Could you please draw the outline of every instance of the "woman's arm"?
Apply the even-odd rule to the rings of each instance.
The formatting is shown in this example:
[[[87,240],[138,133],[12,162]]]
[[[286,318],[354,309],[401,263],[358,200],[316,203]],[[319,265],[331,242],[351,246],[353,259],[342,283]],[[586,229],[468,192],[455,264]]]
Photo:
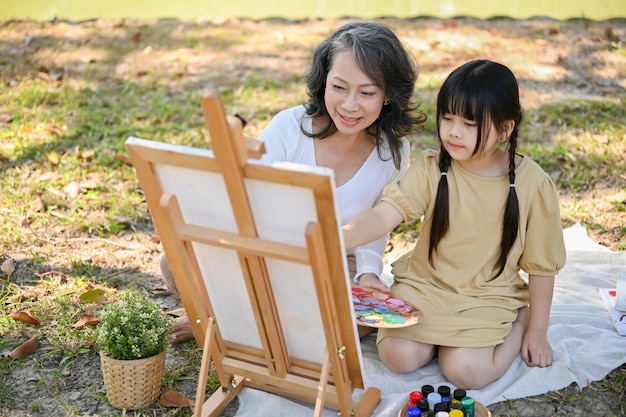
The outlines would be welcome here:
[[[390,292],[389,288],[384,284],[380,278],[383,270],[383,256],[388,242],[389,234],[387,233],[382,237],[367,244],[354,248],[354,253],[356,264],[356,271],[354,281],[360,285],[373,288],[383,292]]]
[[[390,204],[383,201],[374,207],[359,214],[342,227],[343,231],[345,247],[349,249],[366,244],[381,237],[390,232],[399,224],[403,221],[403,217],[397,209]]]

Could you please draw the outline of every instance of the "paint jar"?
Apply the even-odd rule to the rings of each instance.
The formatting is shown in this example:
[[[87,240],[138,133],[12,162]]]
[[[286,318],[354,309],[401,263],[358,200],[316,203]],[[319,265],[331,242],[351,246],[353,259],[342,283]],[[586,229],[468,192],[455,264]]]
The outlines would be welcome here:
[[[419,400],[416,405],[422,412],[422,416],[423,416],[425,412],[429,411],[429,405],[427,400],[423,399],[421,400]]]
[[[423,398],[427,399],[428,395],[431,393],[435,391],[433,386],[431,385],[426,384],[421,387],[421,391],[423,395]]]
[[[441,395],[442,401],[440,402],[445,403],[450,403],[452,398],[451,396],[451,392],[450,387],[446,385],[443,385],[438,387],[437,392]]]
[[[415,407],[409,407],[407,411],[407,417],[421,417],[422,413],[422,412],[419,408]]]
[[[435,414],[435,417],[449,417],[449,413],[446,411],[440,411]]]
[[[471,397],[465,396],[461,401],[461,402],[465,416],[466,417],[474,417],[475,415],[475,402],[473,398]]]
[[[438,412],[442,411],[449,412],[448,407],[446,403],[441,402],[434,405],[433,410],[433,411],[437,416]]]
[[[441,403],[441,396],[439,393],[433,392],[428,395],[427,399],[429,406],[429,410],[434,411],[434,406],[439,403]]]
[[[423,399],[423,395],[421,391],[411,391],[409,397],[409,407],[416,406],[418,402],[419,401]]]
[[[463,412],[463,408],[460,402],[456,403],[455,402],[451,402],[449,405],[449,412],[453,411],[454,410],[459,410]]]
[[[454,403],[458,403],[460,404],[462,399],[467,395],[465,390],[459,388],[454,390],[451,402]]]
[[[461,410],[457,409],[453,409],[449,411],[449,417],[464,417],[464,412]]]

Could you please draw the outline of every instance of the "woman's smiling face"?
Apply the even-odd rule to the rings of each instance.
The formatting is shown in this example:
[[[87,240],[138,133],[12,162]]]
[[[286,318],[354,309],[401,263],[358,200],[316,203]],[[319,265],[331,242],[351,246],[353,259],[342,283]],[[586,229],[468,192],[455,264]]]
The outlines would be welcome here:
[[[332,65],[326,79],[325,102],[327,109],[338,131],[343,134],[350,135],[356,134],[365,129],[375,122],[379,116],[385,99],[385,92],[380,88],[359,68],[354,59],[351,51],[338,52],[334,57]]]

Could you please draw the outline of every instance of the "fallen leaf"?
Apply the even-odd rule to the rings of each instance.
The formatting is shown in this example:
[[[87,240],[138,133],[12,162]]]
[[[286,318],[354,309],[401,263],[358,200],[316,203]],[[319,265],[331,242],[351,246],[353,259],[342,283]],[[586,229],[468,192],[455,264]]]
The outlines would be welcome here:
[[[85,150],[80,153],[80,158],[84,159],[88,159],[94,156],[95,154],[95,150],[91,149],[87,149],[89,150]]]
[[[41,198],[41,197],[38,196],[31,200],[29,204],[30,208],[29,212],[43,212],[45,208],[44,204]]]
[[[72,181],[72,182],[66,185],[63,189],[64,193],[73,200],[77,198],[80,194],[81,190],[80,186],[76,181]]]
[[[91,303],[101,303],[105,301],[105,295],[107,291],[101,288],[97,288],[88,291],[80,295],[79,299],[81,302],[86,304]]]
[[[86,325],[94,325],[98,323],[99,323],[99,318],[96,316],[92,314],[84,314],[79,321],[72,325],[75,329],[76,328],[82,327]]]
[[[55,181],[61,178],[62,178],[60,174],[53,172],[49,171],[39,175],[40,174],[36,174],[32,175],[29,179],[29,182],[35,183],[46,182],[50,182]]]
[[[193,407],[195,401],[187,397],[176,391],[167,391],[162,394],[160,398],[160,404],[165,407]]]
[[[94,179],[87,179],[89,180],[81,181],[80,186],[83,189],[96,189],[101,186],[102,186],[102,182],[98,180]]]
[[[22,336],[28,339],[17,348],[8,354],[9,359],[24,359],[31,355],[38,347],[38,340],[36,336],[27,332],[22,332]]]
[[[58,126],[54,124],[49,124],[46,126],[46,130],[52,134],[56,135],[58,137],[62,137],[64,136],[63,129]]]
[[[9,258],[4,261],[0,267],[0,269],[9,279],[15,270],[15,266],[14,262],[12,258]]]
[[[41,323],[27,310],[23,310],[25,311],[14,312],[11,314],[11,318],[17,321],[19,321],[28,324],[33,324],[38,325]]]
[[[47,154],[46,155],[46,160],[52,164],[54,165],[58,165],[60,162],[60,157],[58,153],[53,151]]]

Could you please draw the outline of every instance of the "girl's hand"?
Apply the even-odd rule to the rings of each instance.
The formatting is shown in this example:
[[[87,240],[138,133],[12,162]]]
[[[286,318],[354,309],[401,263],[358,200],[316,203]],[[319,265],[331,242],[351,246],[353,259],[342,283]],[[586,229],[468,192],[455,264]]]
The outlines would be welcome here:
[[[384,293],[391,293],[391,291],[375,274],[371,273],[363,273],[359,278],[359,286],[371,288]]]
[[[528,367],[547,367],[552,365],[553,357],[553,352],[548,340],[546,332],[529,328],[524,335],[522,342],[521,351],[522,358]]]

